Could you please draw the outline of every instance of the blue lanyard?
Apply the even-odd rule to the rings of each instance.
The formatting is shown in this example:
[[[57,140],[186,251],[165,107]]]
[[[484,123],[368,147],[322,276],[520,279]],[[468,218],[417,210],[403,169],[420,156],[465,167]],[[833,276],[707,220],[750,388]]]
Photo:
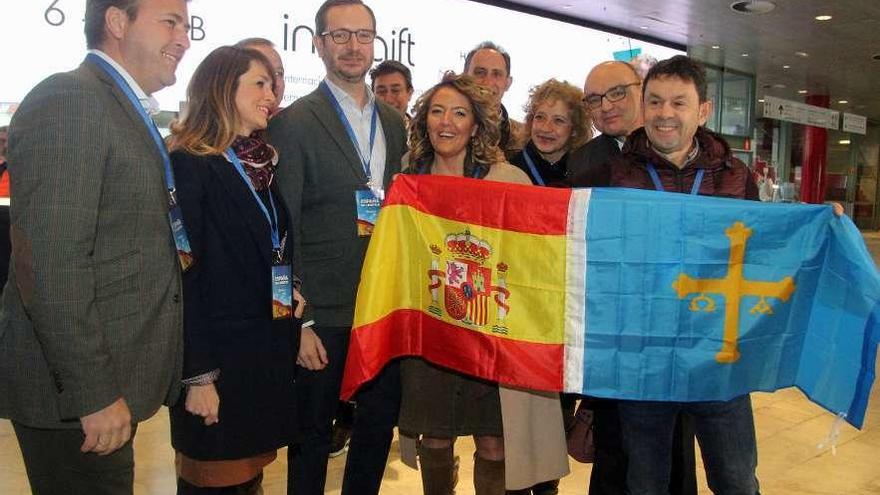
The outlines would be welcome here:
[[[663,192],[664,190],[658,174],[653,164],[649,163],[647,167],[656,190]],[[698,195],[702,180],[703,180],[705,169],[700,168],[697,172],[690,194],[693,195]]]
[[[532,175],[535,179],[538,185],[545,186],[545,182],[537,169],[533,160],[528,152],[528,150],[524,148],[523,151],[524,157]]]
[[[336,111],[344,125],[351,141],[355,148],[361,160],[368,181],[372,180],[370,167],[377,126],[377,106],[375,102],[373,104],[373,110],[371,118],[371,122],[369,144],[369,154],[366,158],[362,155],[357,137],[340,104],[325,81],[322,81],[321,86],[331,101]]]
[[[270,226],[273,248],[276,252],[280,252],[281,249],[279,228],[277,214],[277,209],[275,205],[271,189],[268,190],[269,201],[272,209],[272,215],[271,217],[268,210],[256,191],[241,162],[230,147],[225,151],[226,156],[232,163],[239,174],[250,190],[256,202],[263,212]]]
[[[114,80],[117,86],[122,90],[146,125],[155,144],[162,158],[165,170],[165,180],[171,203],[176,205],[175,191],[176,191],[174,178],[171,166],[170,158],[161,135],[151,117],[147,114],[139,100],[131,88],[119,72],[105,60],[94,53],[87,54],[86,59],[94,63]]]

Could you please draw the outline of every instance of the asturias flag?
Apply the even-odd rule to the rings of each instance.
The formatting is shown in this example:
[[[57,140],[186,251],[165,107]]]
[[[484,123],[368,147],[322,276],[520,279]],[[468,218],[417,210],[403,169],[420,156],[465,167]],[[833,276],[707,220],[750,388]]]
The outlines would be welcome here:
[[[553,189],[438,176],[399,176],[381,212],[362,273],[342,393],[347,398],[395,357],[413,355],[464,373],[515,386],[631,400],[674,401],[726,400],[748,392],[798,386],[815,402],[861,427],[871,386],[880,331],[880,277],[857,229],[847,218],[836,218],[828,206],[784,205],[626,189]]]

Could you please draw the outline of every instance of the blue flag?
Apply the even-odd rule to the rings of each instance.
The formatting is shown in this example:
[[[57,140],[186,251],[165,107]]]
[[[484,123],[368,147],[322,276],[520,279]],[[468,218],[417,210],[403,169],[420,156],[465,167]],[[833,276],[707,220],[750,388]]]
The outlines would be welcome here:
[[[858,230],[847,217],[836,217],[829,206],[774,204],[627,189],[592,189],[585,216],[586,258],[583,358],[583,394],[632,400],[665,401],[727,400],[753,391],[771,391],[795,385],[816,403],[861,427],[871,387],[880,332],[878,303],[880,299],[880,276]]]

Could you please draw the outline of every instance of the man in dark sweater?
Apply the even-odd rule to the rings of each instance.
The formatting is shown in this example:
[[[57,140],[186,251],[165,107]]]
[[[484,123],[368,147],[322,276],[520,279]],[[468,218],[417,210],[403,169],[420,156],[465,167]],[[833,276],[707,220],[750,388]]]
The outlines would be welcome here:
[[[620,155],[620,151],[627,136],[642,125],[641,92],[641,79],[633,67],[625,62],[609,61],[600,64],[591,70],[586,80],[584,90],[584,100],[592,118],[593,124],[601,133],[582,147],[574,151],[569,158],[569,169],[572,185],[579,187],[603,187],[609,185],[610,171],[607,165],[612,157]]]
[[[752,174],[744,164],[732,156],[725,141],[703,127],[711,113],[712,102],[708,100],[705,70],[697,62],[680,55],[660,62],[650,70],[644,81],[643,98],[645,126],[629,135],[621,157],[611,160],[610,185],[663,191],[756,200],[758,195]],[[749,394],[724,401],[702,402],[665,402],[619,401],[618,410],[625,452],[628,458],[627,492],[648,495],[664,495],[668,493],[671,479],[676,419],[684,414],[693,419],[701,449],[710,489],[715,493],[758,494],[756,473],[757,451],[753,416]]]
[[[611,163],[614,158],[619,158],[626,139],[643,124],[641,89],[641,77],[630,64],[618,61],[606,61],[594,67],[587,76],[584,89],[584,101],[590,113],[594,126],[602,133],[570,154],[568,161],[569,177],[567,183],[573,187],[607,187],[611,185]],[[618,401],[586,397],[585,402],[594,412],[594,424],[593,428],[596,456],[590,480],[590,495],[608,495],[625,493],[628,462],[624,451],[618,411]],[[696,495],[695,459],[692,423],[687,417],[680,417],[676,425],[669,490],[670,495]]]
[[[484,41],[473,48],[467,55],[465,59],[464,73],[473,76],[477,81],[491,90],[499,104],[501,113],[500,129],[501,135],[499,146],[506,156],[511,157],[522,149],[527,139],[522,123],[509,118],[507,110],[501,102],[504,95],[512,84],[510,55],[500,46],[490,41]]]

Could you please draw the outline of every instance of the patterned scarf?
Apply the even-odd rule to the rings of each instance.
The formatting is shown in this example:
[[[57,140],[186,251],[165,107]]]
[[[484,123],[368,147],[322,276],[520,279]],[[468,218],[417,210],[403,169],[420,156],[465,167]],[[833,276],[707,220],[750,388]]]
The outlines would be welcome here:
[[[278,162],[278,154],[274,147],[265,142],[260,132],[256,132],[248,137],[237,136],[231,146],[236,155],[241,161],[247,174],[256,191],[260,191],[268,188],[273,179],[276,166]]]

